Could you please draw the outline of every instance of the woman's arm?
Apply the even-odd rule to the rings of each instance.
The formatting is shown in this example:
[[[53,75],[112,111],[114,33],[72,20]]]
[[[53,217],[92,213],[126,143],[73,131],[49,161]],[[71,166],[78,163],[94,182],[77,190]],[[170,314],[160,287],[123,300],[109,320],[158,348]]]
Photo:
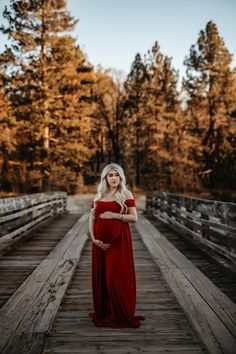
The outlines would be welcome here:
[[[136,207],[130,207],[128,208],[128,212],[127,214],[113,213],[112,211],[111,215],[112,213],[111,217],[114,219],[116,219],[127,222],[136,222],[138,218],[137,219],[137,214]]]
[[[137,212],[135,207],[132,207],[128,208],[128,214],[115,213],[113,212],[107,211],[101,214],[100,215],[101,218],[110,219],[116,219],[127,222],[136,222],[137,220]]]
[[[137,216],[137,212],[136,207],[128,207],[128,213],[126,214],[116,213],[108,211],[103,213],[104,214],[100,214],[100,217],[105,218],[111,218],[121,220],[127,222],[136,222],[138,218]],[[126,193],[126,198],[129,199],[134,199],[134,198],[131,192],[127,190]]]
[[[128,213],[126,214],[119,214],[119,213],[114,217],[123,221],[128,222],[136,222],[138,218],[137,213],[136,207],[135,206],[133,207],[128,207]],[[125,194],[127,199],[134,199],[134,197],[131,191],[130,190],[126,190]]]
[[[137,220],[137,214],[136,209],[135,207],[131,207],[129,208],[128,209],[128,214],[115,213],[113,212],[107,211],[101,214],[100,215],[101,218],[110,219],[116,219],[127,222],[136,222]]]
[[[95,239],[94,233],[93,229],[94,231],[94,215],[92,214],[92,210],[90,213],[89,220],[89,230],[93,243]]]

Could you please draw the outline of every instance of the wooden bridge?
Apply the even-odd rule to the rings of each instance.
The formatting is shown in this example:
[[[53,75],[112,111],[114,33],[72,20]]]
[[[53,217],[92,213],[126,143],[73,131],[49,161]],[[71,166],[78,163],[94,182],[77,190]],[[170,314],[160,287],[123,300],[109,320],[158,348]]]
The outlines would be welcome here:
[[[236,251],[236,205],[157,192],[147,195],[146,210],[139,210],[138,222],[131,225],[137,284],[137,301],[136,312],[146,317],[138,329],[131,328],[119,329],[95,327],[87,313],[93,310],[91,275],[91,241],[88,235],[88,212],[67,212],[66,207],[67,194],[59,193],[36,194],[23,197],[0,199],[0,352],[12,354],[39,353],[158,353],[184,354],[191,353],[236,353]]]

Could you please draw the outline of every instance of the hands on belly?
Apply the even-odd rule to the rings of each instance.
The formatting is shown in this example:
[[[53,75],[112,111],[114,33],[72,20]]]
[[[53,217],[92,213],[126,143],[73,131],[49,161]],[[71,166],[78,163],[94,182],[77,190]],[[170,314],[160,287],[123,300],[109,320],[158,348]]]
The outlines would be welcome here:
[[[103,250],[107,250],[110,246],[111,245],[107,243],[103,243],[103,241],[96,239],[92,242],[94,243],[99,247],[103,249]]]

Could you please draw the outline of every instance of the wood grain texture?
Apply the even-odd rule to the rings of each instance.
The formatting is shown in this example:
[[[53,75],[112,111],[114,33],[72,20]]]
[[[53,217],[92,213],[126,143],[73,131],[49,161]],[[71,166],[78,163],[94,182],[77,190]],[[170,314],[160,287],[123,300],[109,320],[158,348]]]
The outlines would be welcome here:
[[[38,266],[5,304],[0,311],[0,349],[4,353],[9,351],[9,345],[11,348],[15,337],[20,336],[24,333],[32,334],[37,333],[46,333],[49,331],[65,291],[69,283],[80,257],[80,253],[87,238],[88,226],[88,215],[80,218],[76,224],[72,228],[58,244],[56,251],[52,250],[49,254]],[[77,247],[77,254],[74,253],[74,247]]]
[[[62,214],[66,212],[67,193],[63,192],[51,192],[49,193],[37,193],[18,197],[4,198],[0,199],[0,255],[4,254],[13,248],[14,244],[29,234],[29,232],[38,228],[54,217]]]
[[[206,346],[210,353],[234,353],[236,346],[236,305],[229,299],[202,273],[182,254],[159,232],[154,227],[147,219],[140,215],[136,226],[141,236],[144,243],[155,261],[162,271],[164,277],[168,283],[192,324],[192,325],[199,337]]]
[[[146,211],[156,216],[172,225],[172,227],[191,238],[202,247],[207,248],[211,254],[213,252],[217,255],[216,258],[228,267],[236,272],[236,204],[212,200],[208,200],[157,191],[155,191],[147,194]]]
[[[74,215],[64,214],[43,227],[39,230],[36,230],[30,233],[27,238],[17,244],[15,244],[13,249],[0,258],[0,309],[6,302],[39,264],[50,252],[77,221],[81,215],[75,214]]]
[[[206,251],[191,239],[191,240],[182,233],[178,232],[172,228],[170,224],[163,223],[159,218],[149,215],[144,215],[158,231],[169,240],[170,243],[172,244],[182,253],[209,279],[228,297],[236,304],[236,277],[234,272],[224,266],[221,265],[218,260],[215,260],[215,253],[209,254],[208,250]]]
[[[192,330],[190,325],[186,317],[170,289],[163,278],[161,273],[142,242],[139,235],[131,223],[132,240],[135,264],[137,287],[137,300],[136,313],[145,316],[145,321],[142,321],[141,325],[138,329],[130,328],[115,329],[111,328],[99,328],[94,326],[88,313],[93,310],[92,288],[91,239],[88,240],[82,254],[81,260],[78,264],[76,271],[63,299],[53,325],[51,333],[44,344],[43,354],[56,353],[112,353],[116,354],[121,353],[154,353],[191,354],[204,352],[203,346],[199,342]],[[119,264],[117,264],[117,271],[119,271]]]

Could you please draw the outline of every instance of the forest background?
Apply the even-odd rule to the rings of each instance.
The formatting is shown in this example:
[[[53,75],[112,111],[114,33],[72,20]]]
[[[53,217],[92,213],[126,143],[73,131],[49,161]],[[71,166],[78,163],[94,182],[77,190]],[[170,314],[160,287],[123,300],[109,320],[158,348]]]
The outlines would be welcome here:
[[[113,71],[102,67],[95,68],[77,42],[72,33],[78,21],[68,12],[66,0],[11,0],[3,15],[5,22],[0,29],[1,33],[8,36],[8,43],[0,54],[0,190],[2,196],[46,191],[65,190],[70,194],[94,191],[102,169],[107,163],[114,162],[120,163],[126,171],[128,185],[135,190],[158,190],[176,193],[181,193],[231,201],[236,201],[236,69],[232,65],[233,58],[217,28],[217,24],[209,20],[204,28],[199,30],[199,35],[184,59],[186,72],[180,83],[178,71],[173,67],[172,59],[163,53],[157,40],[145,54],[135,53],[129,72],[125,78]]]

